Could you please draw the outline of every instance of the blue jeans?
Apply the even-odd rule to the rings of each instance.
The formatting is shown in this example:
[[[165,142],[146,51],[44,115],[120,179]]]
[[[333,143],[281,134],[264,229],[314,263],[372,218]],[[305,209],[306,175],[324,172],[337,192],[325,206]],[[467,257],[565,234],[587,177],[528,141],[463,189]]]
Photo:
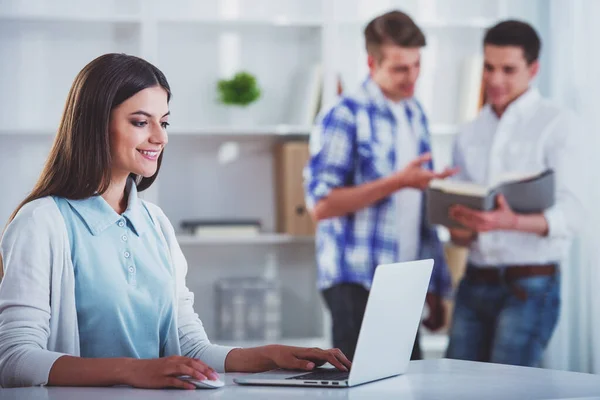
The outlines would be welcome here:
[[[452,326],[450,332],[450,340],[446,356],[449,358],[527,366],[538,366],[541,356],[551,337],[558,319],[560,304],[560,274],[552,276],[539,276],[517,280],[517,284],[527,291],[527,297],[524,301],[516,297],[509,286],[502,284],[475,283],[465,277],[460,283],[455,300],[455,306]]]

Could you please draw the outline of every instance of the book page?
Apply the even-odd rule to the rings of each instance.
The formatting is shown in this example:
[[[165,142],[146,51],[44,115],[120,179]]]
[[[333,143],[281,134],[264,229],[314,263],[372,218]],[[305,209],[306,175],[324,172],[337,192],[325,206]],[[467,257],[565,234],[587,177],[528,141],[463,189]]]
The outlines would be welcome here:
[[[536,173],[526,172],[507,172],[500,175],[493,180],[492,188],[503,184],[515,182],[524,181],[534,178],[542,174],[537,172]]]
[[[440,190],[445,192],[463,195],[479,197],[485,197],[489,191],[487,187],[483,186],[470,182],[459,181],[444,179],[446,180],[432,180],[430,183],[430,188]]]

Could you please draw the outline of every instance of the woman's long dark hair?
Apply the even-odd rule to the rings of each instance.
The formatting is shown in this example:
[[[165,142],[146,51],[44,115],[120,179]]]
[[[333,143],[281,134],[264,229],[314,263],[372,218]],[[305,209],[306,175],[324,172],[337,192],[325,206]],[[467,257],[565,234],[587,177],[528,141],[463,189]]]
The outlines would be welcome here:
[[[8,221],[10,223],[25,204],[40,198],[53,195],[73,199],[84,199],[107,190],[111,181],[111,158],[109,132],[111,111],[129,98],[144,89],[159,86],[166,90],[169,101],[171,96],[170,88],[164,74],[157,68],[148,62],[138,57],[122,54],[105,54],[88,63],[76,77],[69,92],[56,137],[42,172],[32,191],[15,210]],[[137,184],[138,192],[147,189],[154,181],[159,171],[164,151],[160,153],[156,174],[148,178],[132,174]],[[0,278],[2,275],[2,261],[0,256]]]
[[[65,107],[55,140],[40,177],[32,191],[11,215],[10,222],[23,205],[40,198],[53,195],[73,199],[83,199],[106,192],[111,182],[111,158],[109,134],[110,117],[112,110],[143,89],[159,86],[166,90],[169,101],[171,96],[170,88],[164,74],[157,68],[148,62],[138,57],[122,54],[105,54],[95,59],[85,66],[75,79],[68,95]],[[137,184],[138,192],[147,189],[154,181],[160,169],[163,153],[161,152],[156,173],[148,178],[131,174]]]

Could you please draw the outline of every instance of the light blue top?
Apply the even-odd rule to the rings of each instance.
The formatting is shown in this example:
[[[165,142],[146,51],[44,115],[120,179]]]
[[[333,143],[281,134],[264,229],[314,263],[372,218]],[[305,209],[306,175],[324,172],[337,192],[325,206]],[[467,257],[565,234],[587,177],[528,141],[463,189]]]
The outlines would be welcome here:
[[[175,329],[173,306],[173,277],[169,260],[169,251],[163,243],[147,209],[139,199],[135,183],[130,179],[127,184],[128,204],[126,211],[120,216],[100,195],[82,200],[54,198],[64,218],[68,233],[75,276],[75,296],[81,353],[82,357],[101,358],[110,357],[157,358],[164,355],[164,348],[170,329]]]
[[[6,228],[0,242],[0,255],[3,260],[5,276],[0,283],[0,387],[33,386],[46,385],[51,370],[56,360],[66,355],[77,357],[81,356],[75,293],[75,273],[71,253],[70,237],[64,219],[55,199],[48,196],[26,203]],[[169,330],[163,356],[184,356],[198,359],[220,372],[225,372],[225,361],[232,347],[216,345],[210,342],[199,316],[194,311],[194,293],[187,288],[186,281],[188,266],[185,257],[178,243],[174,228],[160,207],[140,199],[143,206],[149,213],[154,224],[152,228],[167,248],[173,277],[171,294],[174,308],[175,326]]]

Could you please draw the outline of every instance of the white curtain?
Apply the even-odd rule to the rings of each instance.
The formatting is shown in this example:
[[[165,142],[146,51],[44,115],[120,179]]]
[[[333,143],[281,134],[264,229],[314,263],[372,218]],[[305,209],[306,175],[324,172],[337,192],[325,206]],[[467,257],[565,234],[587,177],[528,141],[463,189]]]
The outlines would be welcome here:
[[[586,161],[580,176],[584,183],[582,193],[586,208],[586,221],[574,243],[569,259],[563,266],[563,278],[561,318],[545,357],[544,367],[593,373],[600,373],[600,23],[598,19],[600,12],[600,1],[590,0],[550,0],[548,36],[543,44],[543,51],[549,52],[548,62],[541,68],[548,68],[551,98],[576,112],[584,143],[581,156]]]

